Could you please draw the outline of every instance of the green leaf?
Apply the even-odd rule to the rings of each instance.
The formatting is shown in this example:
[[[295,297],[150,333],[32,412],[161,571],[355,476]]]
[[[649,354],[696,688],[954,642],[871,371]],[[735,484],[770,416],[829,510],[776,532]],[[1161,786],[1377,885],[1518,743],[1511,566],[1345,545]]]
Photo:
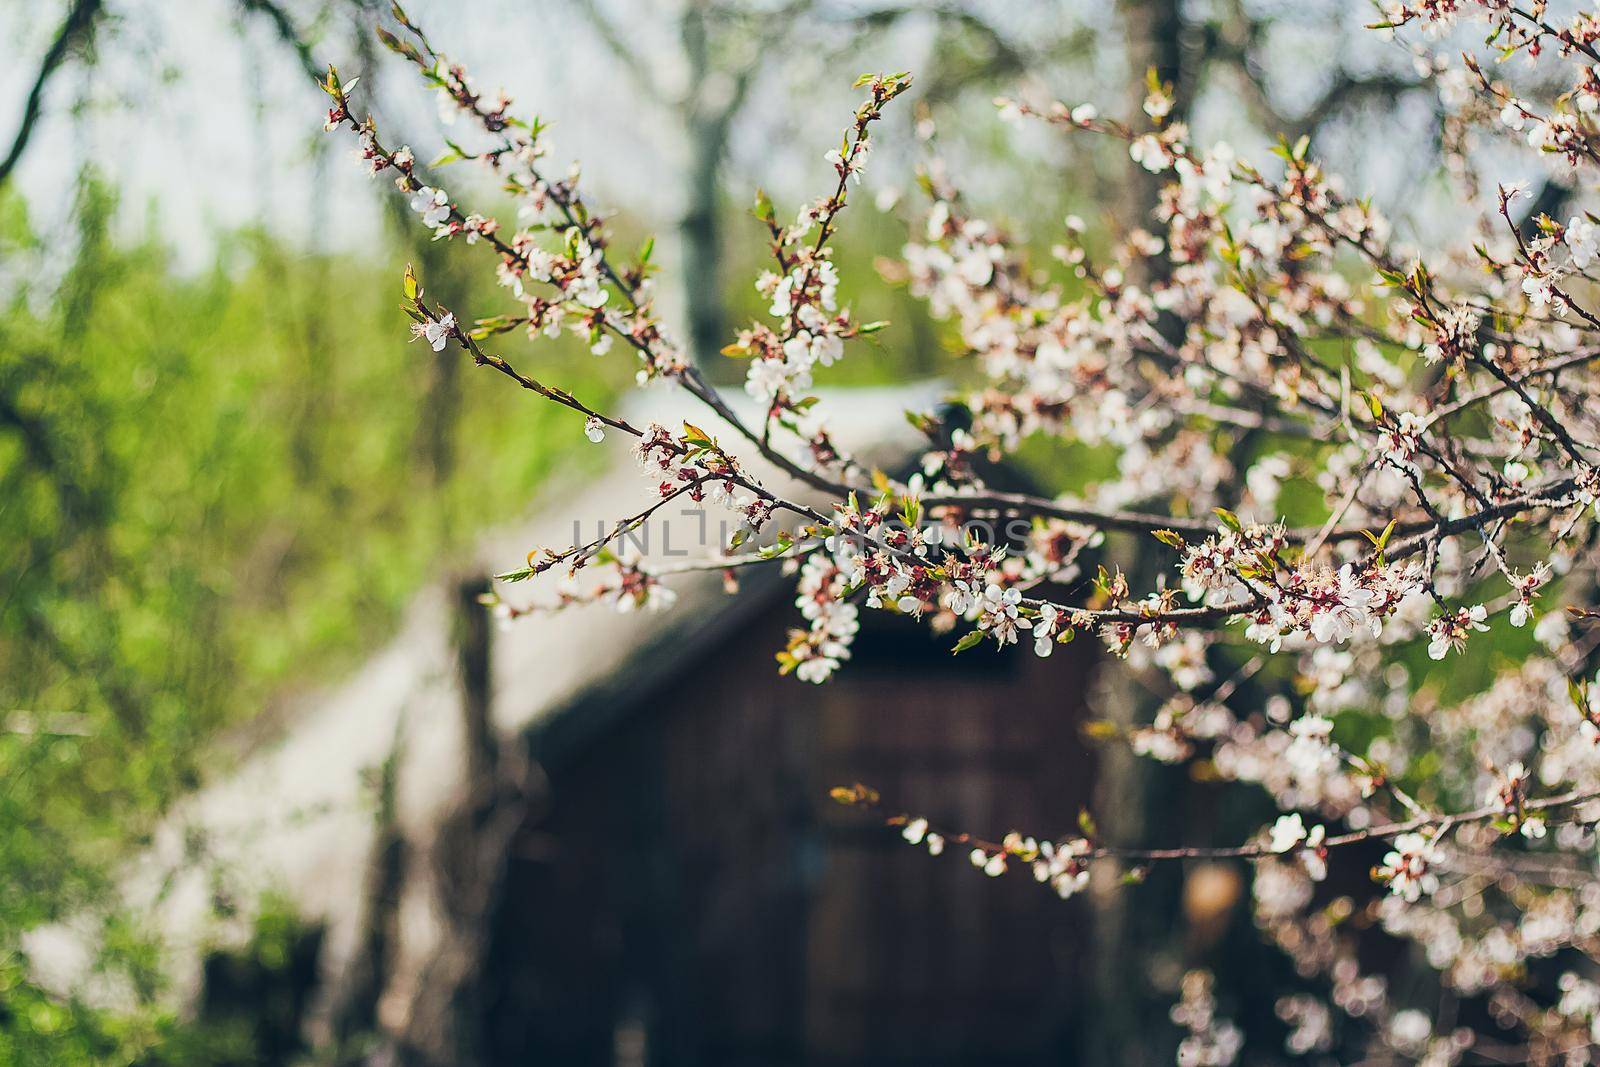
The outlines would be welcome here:
[[[1396,526],[1396,520],[1392,518],[1379,536],[1372,540],[1377,551],[1381,556]]]
[[[793,547],[794,543],[787,532],[780,532],[775,543],[760,549],[758,554],[765,559],[771,559],[783,554]]]
[[[986,635],[982,630],[973,630],[964,635],[952,649],[952,654],[958,654],[967,651],[981,643]]]
[[[919,524],[922,513],[922,508],[920,500],[913,496],[907,496],[902,503],[901,516],[906,526],[914,528]]]
[[[684,441],[693,447],[705,449],[714,447],[714,441],[707,432],[691,423],[686,421],[683,423],[684,429]]]
[[[763,189],[757,189],[755,196],[755,202],[753,213],[758,220],[770,224],[775,220],[775,212],[771,199]]]
[[[494,580],[510,583],[520,582],[533,577],[536,573],[532,568],[527,567],[495,575]]]

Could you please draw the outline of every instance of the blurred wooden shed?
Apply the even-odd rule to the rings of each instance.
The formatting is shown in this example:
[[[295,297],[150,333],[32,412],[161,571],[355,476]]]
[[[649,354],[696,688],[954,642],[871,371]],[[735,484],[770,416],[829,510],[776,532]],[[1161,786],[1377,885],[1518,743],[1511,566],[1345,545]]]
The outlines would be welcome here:
[[[1093,642],[1077,642],[1040,661],[1027,646],[950,655],[951,642],[905,619],[868,611],[848,668],[821,687],[778,676],[772,656],[799,619],[791,580],[759,567],[730,598],[715,573],[683,576],[676,610],[620,615],[599,605],[529,618],[495,634],[466,586],[443,582],[420,594],[393,640],[175,810],[125,880],[126,900],[163,930],[185,999],[200,1010],[261,995],[253,978],[217,989],[216,951],[248,942],[257,899],[268,892],[303,918],[312,990],[294,989],[284,1047],[366,1049],[356,1061],[423,1067],[958,1064],[1061,1063],[1086,1007],[1087,902],[1064,902],[1022,876],[987,879],[956,850],[934,859],[871,816],[828,800],[829,787],[860,781],[880,790],[886,804],[980,833],[1065,834],[1091,796],[1094,767],[1081,734]],[[648,485],[619,442],[606,442],[619,462],[551,489],[526,521],[484,537],[465,573],[482,575],[633,511]],[[886,468],[904,462],[920,445],[900,413],[938,401],[933,384],[918,392],[861,390],[827,398],[844,447]],[[28,944],[38,978],[63,989],[83,986],[91,933],[66,922],[32,932]],[[693,417],[714,434],[732,430],[657,399],[628,413],[637,422]]]
[[[1009,828],[1064,834],[1091,797],[1092,762],[1081,736],[1090,651],[1077,643],[1042,661],[1026,647],[958,655],[911,621],[867,612],[852,661],[831,682],[816,687],[776,675],[772,656],[798,618],[788,581],[729,602],[723,618],[686,647],[673,636],[536,726],[530,749],[548,777],[548,799],[515,834],[483,992],[489,1062],[600,1064],[1039,1064],[1061,1062],[1082,1009],[1087,908],[1019,878],[987,879],[956,849],[936,859],[906,844],[879,819],[828,800],[829,787],[860,781],[881,791],[886,805],[927,814],[940,823],[995,835]]]

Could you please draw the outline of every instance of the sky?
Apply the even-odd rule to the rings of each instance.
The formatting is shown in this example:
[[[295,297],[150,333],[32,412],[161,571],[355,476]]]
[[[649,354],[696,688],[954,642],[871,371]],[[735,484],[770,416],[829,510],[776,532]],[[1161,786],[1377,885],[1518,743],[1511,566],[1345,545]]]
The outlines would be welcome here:
[[[96,65],[68,65],[50,86],[40,127],[15,179],[40,227],[61,227],[69,218],[74,176],[90,162],[113,180],[122,197],[121,225],[132,235],[152,226],[175,251],[179,266],[198,269],[211,264],[229,230],[260,223],[310,249],[358,249],[382,235],[376,191],[352,159],[350,138],[321,132],[325,98],[306,78],[296,58],[260,16],[242,16],[240,0],[108,0]],[[611,15],[628,47],[669,91],[683,76],[672,28],[676,0],[409,0],[407,7],[440,49],[468,66],[482,89],[506,88],[522,115],[536,114],[553,125],[548,139],[557,161],[584,160],[584,184],[595,203],[625,208],[656,230],[668,231],[682,199],[679,139],[664,107],[630,81],[578,12],[578,3],[593,3]],[[822,190],[832,173],[821,157],[834,144],[856,98],[849,82],[863,70],[925,70],[935,35],[926,15],[903,19],[890,31],[864,40],[843,27],[843,15],[868,3],[919,6],[920,0],[817,0],[827,15],[759,81],[734,136],[726,190],[737,196],[762,186],[790,204]],[[345,79],[365,74],[389,141],[403,135],[426,161],[441,150],[444,129],[434,97],[395,61],[366,72],[352,44],[357,27],[345,1],[280,0],[310,38],[317,58],[338,64]],[[1284,61],[1272,74],[1274,96],[1291,105],[1326,79],[1330,56],[1355,69],[1408,62],[1403,53],[1365,31],[1335,32],[1340,0],[1246,0],[1247,7],[1276,6],[1292,13],[1274,27]],[[0,4],[0,27],[17,58],[0,73],[0,135],[9,139],[40,56],[58,27],[66,0],[13,0]],[[1045,130],[1000,131],[986,98],[943,120],[983,145],[1005,137],[1006,152],[966,160],[973,186],[1028,195],[1027,177],[1008,176],[1018,153],[1048,160],[1058,139]],[[964,4],[1024,47],[1104,11],[1108,0],[939,0]],[[1342,153],[1352,188],[1376,188],[1380,201],[1416,202],[1407,154],[1369,151],[1368,130]],[[1052,69],[1036,79],[1055,94],[1115,106],[1127,96],[1114,47],[1079,56],[1071,84]],[[890,142],[869,167],[868,187],[908,181],[911,148]],[[1213,129],[1231,136],[1240,108],[1235,99],[1216,99],[1200,109]],[[462,166],[444,173],[452,192],[473,193],[474,169]],[[1386,129],[1376,143],[1392,145],[1395,131]],[[756,9],[785,0],[747,0]]]
[[[113,179],[123,199],[124,225],[135,230],[153,223],[186,264],[207,262],[220,233],[258,221],[311,247],[356,248],[379,234],[378,200],[352,159],[350,138],[322,134],[325,99],[263,19],[240,16],[237,0],[108,0],[109,22],[102,27],[97,65],[65,67],[49,88],[44,118],[14,179],[41,225],[58,225],[68,216],[74,175],[90,161]],[[412,0],[407,7],[442,51],[467,64],[481,88],[505,87],[520,111],[550,121],[556,159],[581,158],[590,192],[659,224],[674,215],[679,192],[670,179],[678,147],[660,104],[643,97],[564,0],[540,4],[502,0]],[[829,177],[821,156],[834,143],[854,101],[849,82],[858,69],[918,67],[932,34],[924,21],[915,19],[845,59],[823,59],[823,50],[795,50],[754,94],[748,112],[762,117],[735,130],[732,187],[759,183],[798,197]],[[0,74],[0,131],[14,131],[28,85],[66,6],[55,0],[0,7],[0,27],[22,58]],[[439,108],[418,79],[387,61],[379,81],[378,113],[428,160],[443,148]],[[667,85],[681,79],[661,3],[621,0],[631,41]],[[351,46],[351,20],[342,14],[313,31],[315,54],[338,65],[345,79],[364,73]],[[285,3],[309,27],[318,3]],[[802,100],[791,93],[796,83],[808,87]]]

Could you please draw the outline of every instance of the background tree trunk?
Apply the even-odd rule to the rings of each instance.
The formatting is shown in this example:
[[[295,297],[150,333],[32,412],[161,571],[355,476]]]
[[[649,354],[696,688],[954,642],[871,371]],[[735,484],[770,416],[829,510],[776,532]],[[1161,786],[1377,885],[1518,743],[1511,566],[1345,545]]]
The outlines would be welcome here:
[[[442,822],[430,852],[428,870],[442,931],[436,953],[419,978],[402,1040],[400,1062],[417,1067],[454,1067],[484,1062],[482,984],[494,909],[503,891],[511,838],[527,816],[525,778],[519,766],[504,759],[492,726],[491,625],[478,596],[492,588],[489,579],[480,576],[463,580],[456,589],[454,633],[458,656],[464,754],[463,779],[457,808]]]
[[[703,368],[708,367],[726,343],[727,316],[721,281],[720,167],[725,146],[724,122],[693,115],[688,117],[686,133],[689,164],[686,207],[679,226],[681,283],[690,359]]]
[[[1161,1062],[1164,1036],[1149,1027],[1152,985],[1149,965],[1169,933],[1172,916],[1133,912],[1121,876],[1126,872],[1114,862],[1094,868],[1091,899],[1095,914],[1093,1009],[1087,1042],[1088,1062],[1118,1063]],[[1173,86],[1176,96],[1172,118],[1183,120],[1190,101],[1183,60],[1184,25],[1178,0],[1118,0],[1131,84],[1125,111],[1130,118],[1143,118],[1144,76],[1148,69]],[[1145,841],[1151,811],[1161,787],[1149,761],[1136,756],[1126,744],[1114,741],[1103,744],[1095,805],[1101,831],[1109,841]],[[1109,659],[1096,680],[1095,707],[1122,735],[1151,718],[1154,698],[1130,682],[1126,665]],[[1164,178],[1130,163],[1116,222],[1120,232],[1154,225],[1152,216]],[[1139,588],[1152,587],[1157,570],[1148,547],[1140,545],[1136,562],[1130,569],[1130,580]],[[1136,279],[1143,285],[1158,279],[1148,276]],[[1144,889],[1146,901],[1155,886]]]

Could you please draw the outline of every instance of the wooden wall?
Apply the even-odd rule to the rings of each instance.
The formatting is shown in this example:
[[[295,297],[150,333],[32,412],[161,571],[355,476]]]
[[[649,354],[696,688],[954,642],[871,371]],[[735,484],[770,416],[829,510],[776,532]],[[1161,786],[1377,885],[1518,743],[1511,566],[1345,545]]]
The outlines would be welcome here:
[[[1025,647],[1000,655],[985,647],[951,658],[948,645],[906,621],[870,613],[849,669],[821,688],[776,676],[771,657],[797,613],[779,602],[633,708],[576,709],[575,714],[619,715],[606,731],[550,771],[553,802],[523,829],[512,852],[509,896],[497,921],[483,1018],[495,1062],[576,1064],[976,1064],[1061,1062],[1081,1011],[1088,910],[1082,901],[1061,902],[1024,874],[985,879],[957,849],[937,860],[905,844],[878,820],[828,801],[828,787],[860,780],[880,790],[886,803],[995,836],[1012,827],[1043,835],[1069,833],[1091,793],[1092,766],[1080,734],[1090,651],[1076,644],[1041,662]]]

